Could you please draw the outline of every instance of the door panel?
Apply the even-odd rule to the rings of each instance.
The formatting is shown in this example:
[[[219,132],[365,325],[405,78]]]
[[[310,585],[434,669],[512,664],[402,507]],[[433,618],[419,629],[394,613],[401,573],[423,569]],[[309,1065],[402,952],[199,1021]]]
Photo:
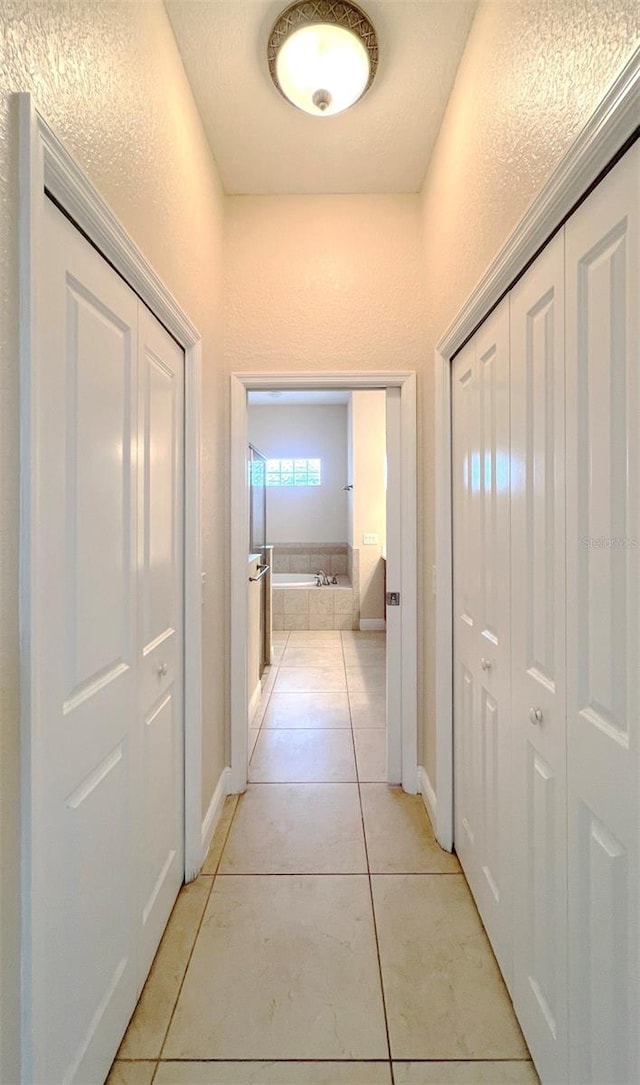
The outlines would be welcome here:
[[[149,967],[183,878],[183,776],[182,627],[183,421],[184,353],[144,305],[139,306],[139,576],[141,608],[140,685],[141,694],[140,717],[144,721],[141,757],[141,790],[144,806],[141,822],[145,828],[143,847],[141,910],[142,937],[141,948],[145,969]]]
[[[542,1080],[561,1082],[567,1079],[566,836],[565,613],[564,236],[561,231],[511,292],[511,415],[512,651],[512,713],[514,736],[515,807],[514,894],[514,1003]]]
[[[31,765],[31,962],[26,984],[31,987],[30,1045],[25,1051],[25,1078],[34,1083],[104,1081],[133,1008],[182,877],[182,357],[176,345],[143,309],[133,292],[59,211],[45,199],[44,220],[45,245],[39,282],[39,323],[34,371],[37,485],[34,494],[36,604],[33,625],[34,678]],[[157,671],[159,647],[167,670]]]
[[[132,449],[137,422],[137,298],[50,203],[45,200],[46,271],[41,280],[42,317],[36,371],[39,433],[37,511],[38,618],[34,632],[39,660],[35,698],[37,729],[33,744],[33,965],[33,1029],[37,1042],[31,1070],[34,1082],[86,1080],[89,1066],[106,1070],[113,1053],[113,1032],[124,1027],[135,997],[135,966],[130,901],[136,893],[130,842],[136,831],[130,803],[135,769],[136,672],[135,553],[135,482]]]
[[[639,234],[640,146],[636,143],[575,214],[566,226],[567,306],[567,644],[569,896],[569,1009],[572,1026],[570,1054],[571,1078],[588,1084],[604,1081],[612,1084],[640,1080],[638,974],[640,805],[639,800],[640,758],[638,737],[640,649],[640,554],[639,329]]]
[[[454,672],[456,847],[506,980],[510,983],[512,967],[510,792],[511,765],[509,607],[510,594],[509,459],[509,312],[507,300],[499,306],[453,363]]]

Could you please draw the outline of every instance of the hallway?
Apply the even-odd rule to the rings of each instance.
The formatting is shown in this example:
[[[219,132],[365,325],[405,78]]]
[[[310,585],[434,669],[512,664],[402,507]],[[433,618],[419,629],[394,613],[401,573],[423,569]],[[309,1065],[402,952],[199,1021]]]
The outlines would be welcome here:
[[[263,698],[254,721],[249,786],[244,796],[228,798],[201,876],[181,891],[149,977],[107,1085],[492,1085],[533,1085],[537,1080],[505,989],[456,858],[442,851],[435,841],[421,799],[384,784],[384,633],[275,633],[276,659],[265,675]]]

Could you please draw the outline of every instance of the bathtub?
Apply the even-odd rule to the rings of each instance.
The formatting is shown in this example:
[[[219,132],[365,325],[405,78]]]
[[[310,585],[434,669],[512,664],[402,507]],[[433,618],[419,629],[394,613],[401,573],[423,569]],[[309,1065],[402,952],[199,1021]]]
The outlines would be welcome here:
[[[314,574],[302,573],[274,573],[272,576],[272,586],[275,588],[297,588],[312,587],[316,586],[316,579]]]
[[[351,584],[346,576],[338,576],[336,585],[317,587],[314,573],[278,573],[272,575],[272,621],[274,630],[303,630],[352,629],[359,616],[354,614],[354,593]]]

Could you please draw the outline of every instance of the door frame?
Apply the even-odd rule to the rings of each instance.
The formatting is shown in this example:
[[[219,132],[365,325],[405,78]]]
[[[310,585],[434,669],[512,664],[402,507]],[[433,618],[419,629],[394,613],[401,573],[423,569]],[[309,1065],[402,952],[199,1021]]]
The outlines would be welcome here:
[[[128,284],[185,350],[184,503],[184,811],[185,880],[193,880],[202,866],[201,780],[201,539],[200,506],[201,346],[200,334],[171,295],[95,188],[37,110],[29,93],[16,94],[19,120],[19,300],[20,420],[20,686],[21,703],[20,738],[21,895],[22,1051],[24,1072],[28,1073],[32,1037],[30,1016],[32,964],[31,885],[33,877],[31,847],[31,805],[34,756],[41,721],[38,705],[33,705],[32,692],[39,663],[36,632],[38,625],[38,575],[34,543],[38,526],[33,520],[34,498],[37,492],[38,405],[35,401],[33,374],[38,319],[38,258],[42,250],[44,201],[50,196]]]
[[[640,52],[639,48],[631,57],[531,204],[437,344],[435,351],[435,514],[436,582],[436,837],[444,849],[451,850],[454,842],[453,687],[453,601],[452,522],[451,363],[454,356],[506,294],[634,135],[640,110]]]
[[[400,497],[403,524],[400,563],[402,669],[401,716],[397,726],[402,759],[401,780],[404,790],[414,795],[418,789],[417,721],[417,535],[416,448],[416,375],[411,371],[365,372],[361,371],[303,372],[238,372],[231,374],[231,763],[229,793],[241,793],[247,786],[248,746],[248,675],[247,613],[248,602],[247,557],[249,493],[246,466],[246,450],[248,442],[247,393],[252,390],[375,390],[400,389],[400,434],[402,478],[407,480]]]

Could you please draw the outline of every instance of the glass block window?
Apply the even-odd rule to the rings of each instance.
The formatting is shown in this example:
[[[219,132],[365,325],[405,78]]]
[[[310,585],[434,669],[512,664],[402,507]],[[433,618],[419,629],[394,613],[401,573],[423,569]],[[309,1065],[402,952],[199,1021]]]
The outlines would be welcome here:
[[[266,486],[291,486],[300,487],[319,486],[321,482],[321,460],[317,458],[310,459],[302,458],[284,458],[280,459],[268,459],[266,466]]]

